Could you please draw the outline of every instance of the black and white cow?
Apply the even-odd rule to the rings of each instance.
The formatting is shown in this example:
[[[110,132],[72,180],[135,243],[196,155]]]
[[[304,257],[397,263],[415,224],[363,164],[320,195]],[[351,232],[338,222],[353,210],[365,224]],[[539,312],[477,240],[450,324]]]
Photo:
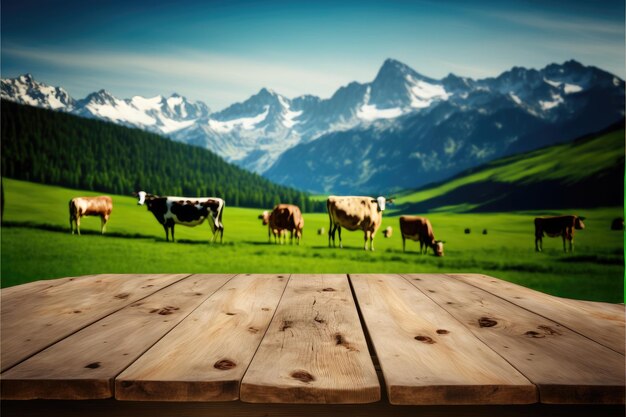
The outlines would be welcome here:
[[[213,235],[211,242],[215,241],[217,232],[220,232],[220,243],[222,243],[224,227],[222,223],[222,215],[225,204],[224,200],[214,197],[195,198],[189,197],[177,197],[173,196],[165,197],[161,197],[146,193],[144,190],[137,193],[138,201],[138,205],[142,205],[145,203],[149,211],[153,213],[158,222],[163,225],[166,235],[166,240],[169,241],[169,230],[171,229],[172,240],[174,241],[174,228],[175,224],[180,224],[191,227],[196,226],[202,223],[208,218]]]

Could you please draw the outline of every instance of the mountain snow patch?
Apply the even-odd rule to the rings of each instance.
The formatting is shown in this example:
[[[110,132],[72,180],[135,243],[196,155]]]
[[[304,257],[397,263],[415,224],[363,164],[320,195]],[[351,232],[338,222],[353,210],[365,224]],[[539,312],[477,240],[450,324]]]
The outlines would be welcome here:
[[[412,94],[411,101],[411,107],[416,108],[424,108],[428,107],[436,100],[447,100],[450,96],[446,91],[444,87],[440,85],[428,83],[421,80],[416,80],[409,74],[406,79],[413,85],[410,89]]]
[[[559,95],[552,95],[552,101],[539,101],[540,107],[541,105],[542,110],[548,110],[553,108],[556,107],[564,102],[563,98]]]
[[[550,80],[544,78],[544,82],[545,82],[554,87],[557,88],[563,87],[563,91],[567,94],[576,93],[582,91],[583,89],[581,86],[574,84],[567,83]]]
[[[265,120],[268,114],[269,110],[269,106],[264,106],[264,112],[256,116],[247,118],[242,118],[225,121],[219,121],[212,119],[209,120],[209,125],[215,132],[220,133],[227,133],[231,131],[236,128],[240,128],[244,130],[253,130],[257,125]]]

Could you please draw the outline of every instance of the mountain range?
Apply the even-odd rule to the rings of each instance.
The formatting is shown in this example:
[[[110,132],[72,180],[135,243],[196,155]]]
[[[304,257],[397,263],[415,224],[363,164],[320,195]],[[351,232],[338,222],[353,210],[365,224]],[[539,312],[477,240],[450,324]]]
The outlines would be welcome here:
[[[399,61],[387,59],[371,83],[353,82],[340,88],[328,99],[307,95],[290,99],[265,87],[245,101],[212,113],[203,102],[194,102],[178,95],[119,99],[104,90],[95,92],[80,100],[73,99],[65,90],[38,82],[29,74],[1,81],[0,97],[24,104],[64,111],[85,117],[101,119],[158,133],[174,140],[210,149],[227,160],[276,182],[313,192],[326,193],[382,193],[419,186],[446,178],[494,159],[567,141],[601,129],[624,117],[624,80],[598,68],[571,60],[561,64],[551,64],[540,70],[515,67],[495,77],[476,80],[451,74],[439,80],[424,76]]]

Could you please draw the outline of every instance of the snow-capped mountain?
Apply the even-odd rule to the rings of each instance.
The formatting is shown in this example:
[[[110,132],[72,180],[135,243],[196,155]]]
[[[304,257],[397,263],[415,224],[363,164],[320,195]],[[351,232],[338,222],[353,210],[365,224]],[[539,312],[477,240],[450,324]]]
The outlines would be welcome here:
[[[19,102],[19,103],[33,106],[47,108],[55,110],[66,110],[71,111],[75,104],[74,100],[64,89],[57,87],[52,87],[36,81],[31,74],[25,74],[13,79],[1,79],[0,98]]]
[[[85,98],[76,102],[76,107],[72,112],[80,116],[97,118],[128,126],[137,127],[157,133],[168,135],[192,125],[197,121],[208,116],[210,109],[202,102],[191,102],[175,93],[169,97],[158,96],[150,98],[138,96],[127,99],[118,99],[103,89],[89,95]]]
[[[56,110],[66,111],[80,116],[101,119],[128,126],[141,128],[156,133],[167,135],[190,126],[200,119],[208,117],[210,110],[203,102],[191,102],[177,94],[173,94],[169,97],[158,96],[150,98],[136,96],[130,99],[118,99],[108,92],[104,90],[92,93],[80,100],[75,100],[63,89],[59,87],[53,87],[37,81],[29,73],[13,79],[1,79],[1,98],[24,104]]]
[[[387,61],[372,84],[367,87],[373,92],[382,72],[393,81],[385,81],[384,95],[374,96],[370,91],[368,106],[375,107],[379,116],[392,111],[399,115],[389,120],[361,124],[347,131],[337,131],[322,136],[313,142],[299,145],[284,152],[277,161],[264,175],[273,181],[320,193],[376,192],[415,187],[447,178],[461,171],[500,157],[570,140],[600,130],[624,117],[624,81],[604,71],[569,61],[562,65],[550,65],[541,70],[514,68],[495,78],[476,80],[450,75],[439,81],[417,76],[409,67]]]
[[[515,67],[495,77],[476,80],[451,74],[439,80],[424,76],[399,61],[388,58],[370,83],[353,82],[341,87],[328,99],[307,95],[290,99],[266,88],[242,102],[212,114],[203,102],[192,102],[178,95],[119,99],[103,90],[93,93],[81,100],[74,100],[62,89],[37,82],[29,75],[2,81],[2,98],[136,127],[168,136],[174,140],[211,149],[229,161],[281,183],[317,192],[347,191],[355,187],[363,191],[396,187],[412,187],[453,174],[461,170],[503,155],[528,150],[571,139],[602,128],[624,117],[624,81],[600,69],[573,61],[549,65],[540,70]]]

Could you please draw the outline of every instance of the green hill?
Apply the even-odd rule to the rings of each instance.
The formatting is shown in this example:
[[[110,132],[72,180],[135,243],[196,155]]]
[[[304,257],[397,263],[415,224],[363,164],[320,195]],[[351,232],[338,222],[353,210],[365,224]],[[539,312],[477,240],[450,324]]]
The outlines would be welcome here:
[[[2,100],[1,107],[1,135],[2,141],[1,164],[1,175],[5,177],[73,188],[126,195],[139,190],[165,195],[214,196],[224,198],[229,206],[258,207],[270,207],[279,202],[297,204],[305,211],[324,211],[324,203],[312,201],[307,194],[294,189],[278,185],[226,162],[208,150],[175,142],[157,135],[96,120],[81,118],[69,114],[20,105]]]
[[[402,213],[449,212],[483,212],[560,209],[576,207],[583,208],[614,206],[622,206],[624,201],[624,170],[625,140],[624,121],[600,133],[582,138],[570,143],[550,147],[497,160],[478,168],[463,173],[448,181],[404,193],[397,198],[397,210]]]

